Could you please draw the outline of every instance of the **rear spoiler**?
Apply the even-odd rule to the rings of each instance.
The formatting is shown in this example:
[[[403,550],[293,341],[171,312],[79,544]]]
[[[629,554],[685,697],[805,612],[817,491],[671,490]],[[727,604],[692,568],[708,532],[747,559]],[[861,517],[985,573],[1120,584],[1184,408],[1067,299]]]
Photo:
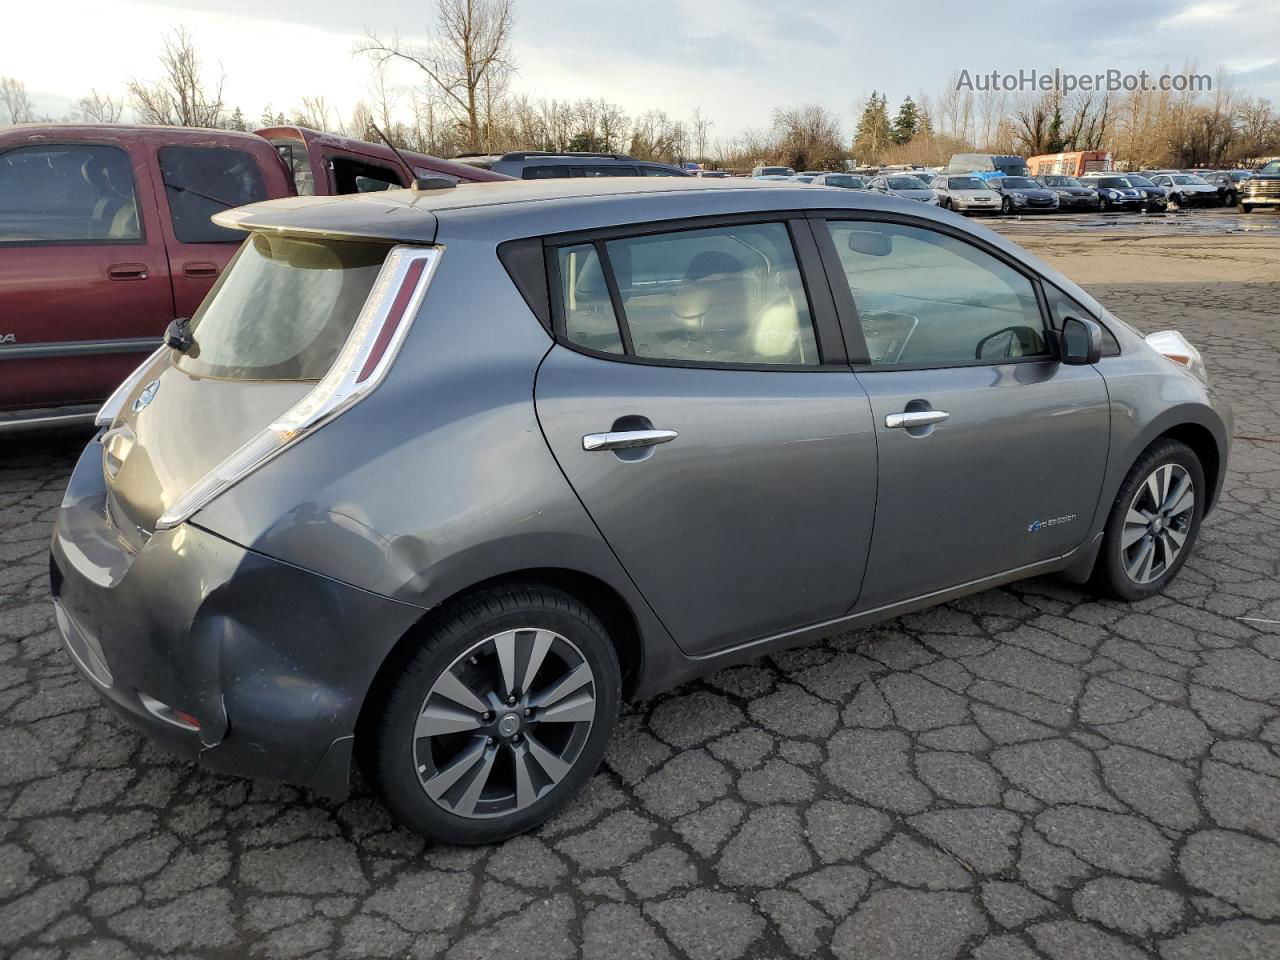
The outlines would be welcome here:
[[[230,209],[213,215],[212,222],[230,229],[291,235],[318,236],[334,239],[357,239],[429,245],[434,243],[438,227],[437,218],[427,205],[415,203],[423,194],[407,190],[393,190],[383,192],[329,197],[299,196],[266,201]]]

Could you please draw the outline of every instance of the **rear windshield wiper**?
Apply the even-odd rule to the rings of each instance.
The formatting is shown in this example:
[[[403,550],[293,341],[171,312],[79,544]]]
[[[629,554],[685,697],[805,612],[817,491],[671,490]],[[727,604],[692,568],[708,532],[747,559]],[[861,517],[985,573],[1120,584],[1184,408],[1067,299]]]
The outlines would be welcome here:
[[[229,210],[243,204],[235,203],[207,194],[192,188],[170,183],[165,183],[166,188],[180,192],[189,193],[202,198],[221,205]]]

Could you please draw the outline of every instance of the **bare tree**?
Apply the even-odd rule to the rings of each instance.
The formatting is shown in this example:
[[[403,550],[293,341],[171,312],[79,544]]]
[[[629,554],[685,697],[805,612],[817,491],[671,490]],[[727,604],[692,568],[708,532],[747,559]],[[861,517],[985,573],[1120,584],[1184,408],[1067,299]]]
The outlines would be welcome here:
[[[140,122],[153,124],[200,127],[220,127],[223,110],[222,89],[226,74],[220,74],[215,86],[206,88],[201,65],[190,34],[180,25],[164,42],[164,50],[159,57],[164,79],[151,83],[135,80],[129,83],[129,94]]]
[[[15,78],[9,77],[0,77],[0,105],[3,109],[0,118],[6,119],[10,123],[30,123],[36,120],[33,108],[26,91],[25,84]]]
[[[323,95],[319,96],[303,96],[301,107],[293,110],[293,121],[295,125],[321,131],[330,131],[331,109]],[[267,113],[271,112],[267,107]]]
[[[773,128],[778,141],[778,148],[788,164],[797,169],[842,169],[844,157],[839,121],[832,113],[820,106],[811,104],[797,107],[775,109],[773,116]]]
[[[97,123],[118,123],[122,116],[124,108],[124,102],[109,95],[99,94],[94,88],[89,95],[83,97],[79,100],[77,112],[78,118],[86,122]]]
[[[399,60],[413,65],[423,72],[443,103],[463,126],[468,147],[472,150],[483,149],[493,103],[504,94],[515,64],[511,48],[511,37],[514,21],[513,0],[436,0],[436,30],[423,45],[408,42],[395,35],[384,41],[371,32],[356,47],[356,52],[366,54],[377,63]]]
[[[706,159],[708,138],[710,128],[714,124],[703,113],[700,105],[694,111],[689,125],[693,148],[696,158],[701,161]]]

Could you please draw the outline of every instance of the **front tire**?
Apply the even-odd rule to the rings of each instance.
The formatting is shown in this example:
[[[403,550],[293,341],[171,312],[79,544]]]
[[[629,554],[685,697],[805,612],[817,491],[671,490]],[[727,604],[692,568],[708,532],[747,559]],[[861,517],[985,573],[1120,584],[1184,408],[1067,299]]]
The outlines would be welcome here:
[[[1013,204],[1010,198],[1006,197],[1002,200],[1001,209],[1002,214],[1006,216],[1012,215],[1013,211]]]
[[[1098,561],[1093,576],[1093,584],[1101,593],[1130,602],[1147,597],[1161,591],[1176,575],[1195,544],[1205,505],[1207,492],[1203,469],[1197,456],[1185,443],[1165,438],[1154,443],[1137,460],[1121,486],[1109,514]]]
[[[532,583],[484,590],[451,604],[391,680],[372,744],[371,774],[385,802],[401,823],[437,842],[468,845],[497,842],[532,829],[557,812],[591,777],[602,759],[618,712],[622,679],[616,651],[599,619],[569,594]]]
[[[1253,209],[1252,205],[1241,202],[1239,203],[1237,208],[1240,213],[1246,214],[1251,213]]]

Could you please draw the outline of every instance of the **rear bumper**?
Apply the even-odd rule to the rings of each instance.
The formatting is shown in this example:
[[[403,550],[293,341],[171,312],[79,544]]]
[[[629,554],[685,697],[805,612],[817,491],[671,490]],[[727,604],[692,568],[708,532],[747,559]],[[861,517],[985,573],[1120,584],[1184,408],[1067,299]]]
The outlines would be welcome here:
[[[353,732],[363,699],[386,652],[422,614],[421,610],[251,552],[189,523],[151,536],[139,550],[131,549],[106,518],[100,447],[95,439],[80,458],[58,514],[51,547],[51,584],[58,626],[71,657],[108,702],[129,721],[176,754],[219,772],[286,781],[338,797],[345,796]]]

